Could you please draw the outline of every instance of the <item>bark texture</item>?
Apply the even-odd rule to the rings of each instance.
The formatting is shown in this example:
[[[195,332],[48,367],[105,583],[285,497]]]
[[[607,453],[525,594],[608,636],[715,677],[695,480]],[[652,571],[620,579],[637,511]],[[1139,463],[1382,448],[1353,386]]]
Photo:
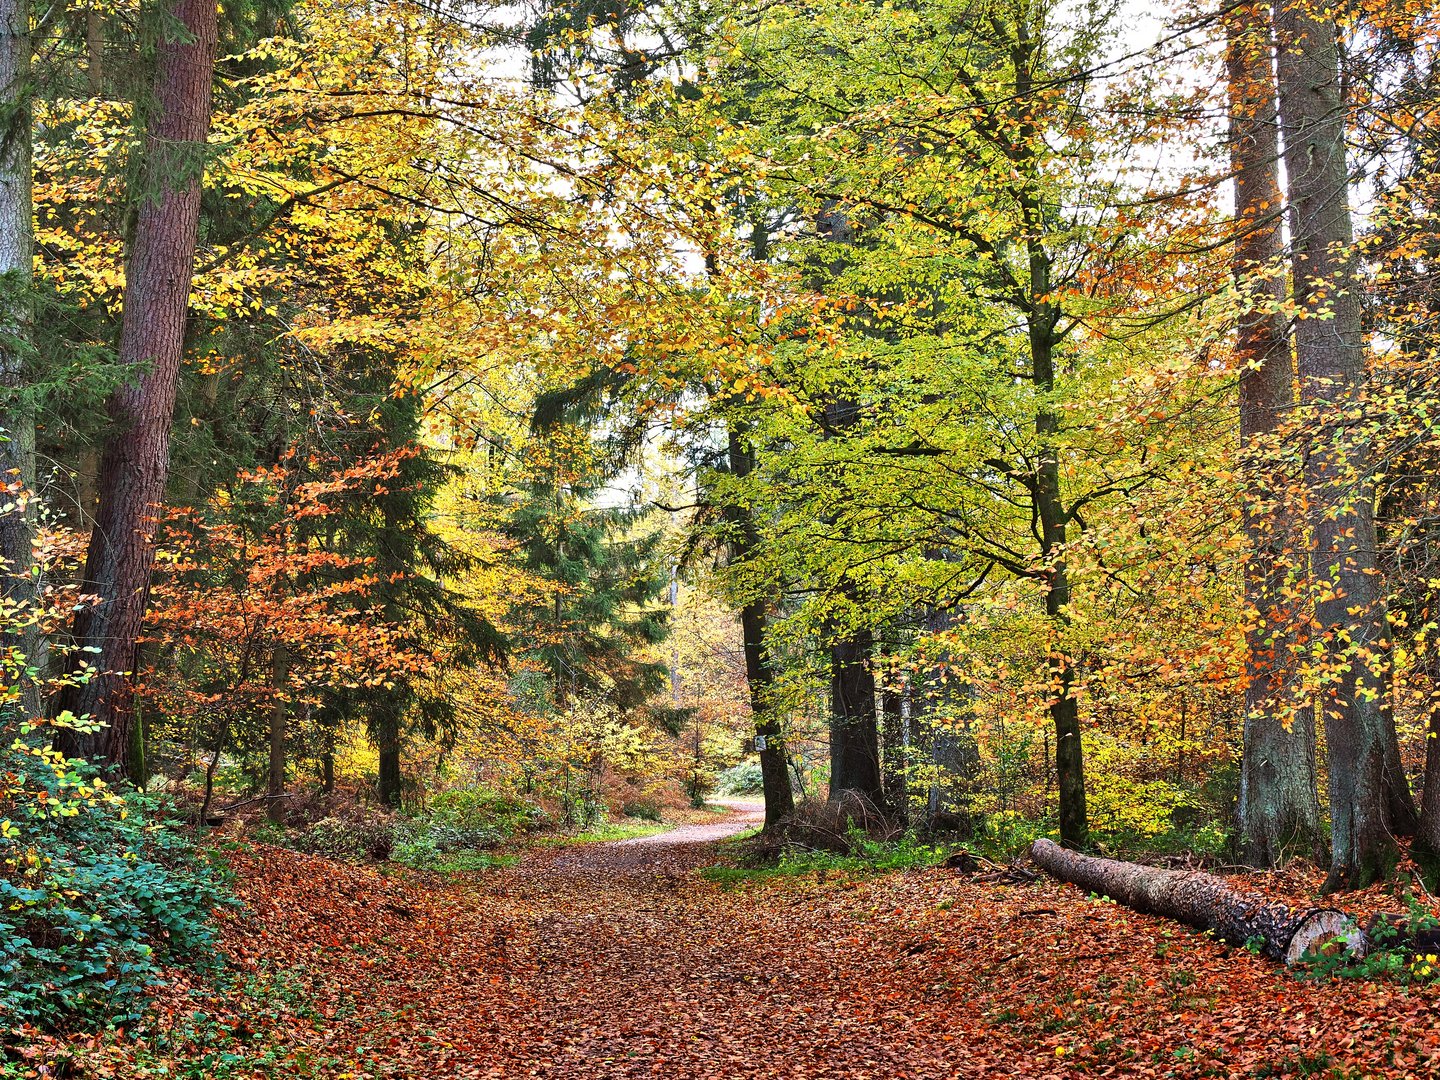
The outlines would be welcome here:
[[[1286,593],[1296,541],[1279,497],[1284,480],[1267,442],[1294,411],[1295,369],[1283,307],[1286,289],[1281,266],[1283,201],[1279,190],[1277,112],[1269,6],[1261,3],[1231,10],[1226,16],[1231,168],[1234,176],[1236,215],[1232,271],[1249,304],[1237,327],[1235,361],[1239,373],[1240,427],[1246,472],[1244,522],[1250,545],[1245,578],[1246,601],[1255,618],[1247,634],[1246,703],[1239,820],[1244,857],[1253,865],[1271,867],[1297,856],[1324,862],[1326,855],[1317,790],[1313,706],[1292,696],[1298,612]]]
[[[154,560],[154,532],[169,473],[169,445],[198,233],[203,166],[211,116],[211,85],[217,42],[216,0],[178,0],[169,12],[177,30],[159,41],[153,100],[144,140],[134,231],[127,255],[119,360],[131,375],[107,402],[112,431],[101,458],[95,523],[85,563],[84,590],[100,597],[98,604],[84,608],[75,620],[76,643],[98,650],[88,658],[99,674],[67,694],[63,706],[105,724],[98,735],[77,739],[67,748],[124,768],[133,712],[133,670]]]
[[[1362,887],[1390,873],[1397,858],[1396,833],[1413,832],[1416,821],[1407,781],[1400,769],[1394,725],[1386,704],[1390,644],[1383,587],[1377,569],[1370,449],[1350,431],[1347,414],[1365,376],[1359,277],[1355,271],[1336,28],[1332,20],[1315,18],[1308,5],[1292,0],[1276,8],[1277,68],[1285,162],[1289,180],[1296,351],[1301,403],[1316,439],[1306,456],[1305,477],[1312,534],[1311,575],[1316,591],[1315,614],[1332,677],[1321,699],[1328,752],[1333,854],[1327,892]]]
[[[1046,873],[1090,892],[1104,895],[1137,911],[1173,919],[1238,946],[1260,941],[1263,954],[1291,965],[1302,959],[1306,953],[1338,937],[1345,938],[1353,953],[1364,953],[1365,939],[1342,912],[1328,908],[1309,907],[1293,909],[1260,896],[1235,890],[1220,877],[1202,872],[1163,869],[1075,853],[1043,838],[1032,845],[1032,858]]]
[[[32,545],[35,529],[35,404],[30,392],[30,346],[33,237],[31,186],[31,44],[28,0],[0,0],[0,430],[0,574],[0,594],[23,613],[36,597]],[[40,662],[40,634],[33,625],[16,627],[0,636],[0,649],[34,663]],[[38,716],[41,708],[39,688],[33,680],[22,679],[21,707],[28,716]]]

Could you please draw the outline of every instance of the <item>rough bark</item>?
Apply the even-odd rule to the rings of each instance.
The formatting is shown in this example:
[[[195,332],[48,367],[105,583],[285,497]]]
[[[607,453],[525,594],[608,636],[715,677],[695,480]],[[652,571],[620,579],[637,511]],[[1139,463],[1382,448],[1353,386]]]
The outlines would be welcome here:
[[[1377,568],[1370,449],[1350,432],[1346,414],[1365,376],[1359,278],[1355,269],[1335,23],[1315,18],[1303,3],[1287,2],[1277,7],[1278,79],[1285,163],[1289,179],[1296,350],[1301,402],[1316,440],[1306,457],[1305,476],[1312,533],[1311,574],[1317,593],[1315,614],[1333,676],[1321,699],[1328,752],[1333,854],[1327,891],[1362,887],[1391,873],[1397,857],[1396,832],[1413,831],[1416,821],[1406,779],[1398,770],[1399,755],[1392,718],[1386,706],[1390,643],[1385,598]]]
[[[766,747],[759,751],[765,807],[765,827],[770,829],[794,811],[794,799],[782,726],[771,701],[774,671],[766,649],[766,613],[764,601],[757,599],[745,604],[740,613],[748,691],[757,736],[764,738]],[[757,544],[756,530],[748,508],[732,504],[725,509],[732,527],[732,558],[740,562],[748,557]],[[745,445],[740,430],[731,428],[728,441],[728,460],[731,473],[738,479],[748,476],[754,469],[754,452]]]
[[[1239,820],[1243,856],[1250,864],[1270,868],[1297,856],[1323,861],[1326,855],[1317,790],[1313,706],[1293,697],[1297,612],[1286,594],[1294,541],[1278,496],[1283,479],[1266,443],[1293,411],[1295,371],[1283,306],[1286,286],[1281,272],[1283,203],[1279,189],[1277,111],[1268,3],[1230,10],[1226,17],[1231,166],[1234,177],[1236,212],[1232,271],[1248,302],[1236,332],[1235,363],[1239,373],[1240,430],[1246,473],[1244,523],[1250,546],[1245,578],[1245,599],[1253,618],[1247,633],[1246,700]]]
[[[130,375],[106,404],[111,426],[99,469],[99,499],[84,571],[84,589],[101,600],[77,614],[74,631],[77,644],[99,650],[88,657],[99,674],[67,693],[62,705],[105,725],[96,736],[76,739],[68,748],[123,768],[133,708],[132,675],[153,565],[156,516],[164,496],[169,469],[169,445],[198,233],[203,165],[211,115],[211,84],[217,41],[216,0],[178,0],[170,11],[177,32],[159,41],[153,101],[144,139],[134,231],[127,255],[118,359]]]
[[[28,0],[0,0],[0,430],[0,574],[0,593],[23,614],[36,598],[32,548],[35,529],[35,403],[30,394],[30,345],[33,236],[31,186],[31,47]],[[30,665],[40,662],[41,640],[34,624],[17,627],[0,635],[0,650],[23,657]],[[33,679],[21,678],[21,707],[30,718],[40,715],[40,689]]]
[[[290,653],[283,644],[276,643],[272,656],[272,686],[275,695],[271,710],[269,733],[268,794],[267,815],[271,821],[279,823],[284,818],[283,799],[285,785],[288,706],[287,694],[290,666]]]
[[[1259,943],[1263,954],[1291,965],[1301,960],[1305,954],[1338,937],[1345,939],[1353,954],[1363,954],[1366,940],[1342,911],[1315,907],[1290,908],[1259,895],[1237,891],[1221,878],[1207,873],[1149,867],[1123,861],[1087,856],[1067,850],[1044,838],[1032,845],[1032,858],[1046,873],[1093,893],[1106,896],[1135,910],[1174,919],[1234,945]]]

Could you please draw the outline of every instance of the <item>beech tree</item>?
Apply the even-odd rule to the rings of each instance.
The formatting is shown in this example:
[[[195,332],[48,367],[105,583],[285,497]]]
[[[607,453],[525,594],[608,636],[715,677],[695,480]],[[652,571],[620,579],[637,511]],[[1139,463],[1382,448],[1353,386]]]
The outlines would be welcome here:
[[[1316,442],[1307,453],[1305,475],[1313,542],[1310,571],[1316,591],[1315,614],[1329,667],[1320,702],[1326,730],[1333,851],[1327,889],[1358,888],[1389,873],[1396,859],[1395,835],[1413,834],[1417,816],[1401,762],[1391,712],[1387,709],[1390,648],[1386,598],[1378,572],[1370,450],[1364,430],[1352,430],[1353,409],[1366,378],[1360,285],[1355,262],[1337,35],[1334,22],[1298,2],[1282,2],[1275,11],[1279,99],[1290,205],[1292,280],[1296,307],[1295,340],[1301,405]]]
[[[1235,190],[1235,239],[1232,267],[1244,304],[1236,332],[1235,365],[1239,373],[1240,431],[1247,475],[1245,526],[1251,549],[1246,564],[1246,602],[1252,612],[1247,630],[1246,692],[1239,821],[1246,858],[1260,866],[1282,865],[1293,855],[1324,858],[1324,846],[1316,784],[1314,713],[1296,683],[1295,589],[1288,584],[1294,572],[1294,532],[1285,513],[1288,479],[1272,438],[1295,418],[1295,368],[1283,306],[1286,290],[1281,261],[1283,205],[1278,179],[1279,155],[1272,41],[1268,5],[1257,4],[1228,10],[1224,16],[1230,116],[1229,150]]]

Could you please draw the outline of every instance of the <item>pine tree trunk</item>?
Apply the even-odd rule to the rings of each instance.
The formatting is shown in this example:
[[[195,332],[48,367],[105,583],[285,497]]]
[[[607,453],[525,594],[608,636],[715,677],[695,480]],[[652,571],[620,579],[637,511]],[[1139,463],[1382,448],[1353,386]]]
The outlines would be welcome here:
[[[1363,953],[1368,942],[1341,911],[1309,907],[1292,909],[1259,895],[1236,891],[1222,878],[1203,872],[1162,869],[1117,860],[1092,857],[1066,850],[1043,838],[1033,843],[1031,854],[1037,865],[1053,876],[1141,912],[1172,918],[1234,945],[1259,944],[1264,955],[1291,964],[1337,937],[1344,937],[1354,953]]]
[[[87,657],[100,674],[66,694],[63,706],[106,725],[97,736],[77,739],[71,748],[123,769],[133,708],[133,671],[154,560],[154,533],[168,478],[170,438],[198,233],[203,168],[211,115],[211,84],[217,41],[216,0],[178,0],[169,13],[179,26],[158,44],[153,112],[146,127],[133,238],[128,249],[118,361],[131,374],[106,405],[113,430],[102,455],[99,473],[99,501],[84,570],[84,591],[98,595],[101,601],[77,614],[74,636],[79,644],[99,651]]]
[[[32,544],[35,533],[35,404],[30,394],[30,351],[33,236],[31,184],[31,44],[28,0],[0,0],[0,430],[0,576],[0,595],[21,614],[22,624],[0,635],[0,650],[16,653],[31,665],[41,662],[41,638],[35,625],[22,625],[36,598]],[[20,706],[29,718],[40,716],[41,701],[37,682],[16,674],[21,690]]]
[[[1361,887],[1390,874],[1398,856],[1395,834],[1415,829],[1415,816],[1405,777],[1397,774],[1398,748],[1392,719],[1386,707],[1390,645],[1385,598],[1377,568],[1370,449],[1351,435],[1346,415],[1365,376],[1359,278],[1355,270],[1335,23],[1314,18],[1303,4],[1289,0],[1276,10],[1280,107],[1290,194],[1293,284],[1297,313],[1295,336],[1301,403],[1317,439],[1305,458],[1312,533],[1311,574],[1317,594],[1315,613],[1333,677],[1321,700],[1327,740],[1333,852],[1327,891]]]
[[[740,615],[748,690],[756,734],[765,739],[764,748],[759,751],[765,806],[765,828],[771,828],[793,812],[794,802],[783,728],[770,700],[774,679],[774,672],[766,650],[766,615],[764,601],[753,600],[742,608]],[[732,539],[733,559],[741,562],[752,553],[757,543],[755,527],[748,508],[733,504],[725,509],[735,534]],[[744,445],[741,431],[732,427],[728,441],[728,460],[731,473],[737,478],[747,477],[754,469],[753,451]]]
[[[1239,821],[1244,858],[1254,866],[1273,867],[1297,856],[1323,861],[1326,855],[1316,783],[1314,714],[1309,702],[1291,699],[1298,613],[1285,594],[1295,539],[1282,509],[1280,465],[1268,455],[1264,437],[1275,433],[1293,411],[1295,371],[1284,314],[1285,284],[1280,271],[1282,202],[1278,177],[1277,115],[1268,4],[1231,10],[1226,17],[1231,166],[1235,182],[1236,236],[1231,269],[1252,307],[1240,316],[1234,361],[1239,372],[1240,428],[1246,473],[1245,526],[1250,545],[1245,577],[1246,603],[1255,616],[1247,633],[1246,700]]]
[[[267,816],[273,822],[279,823],[284,819],[283,798],[285,787],[288,701],[287,696],[290,665],[290,653],[282,643],[274,645],[272,657],[272,686],[275,696],[272,703],[269,732],[269,751]]]

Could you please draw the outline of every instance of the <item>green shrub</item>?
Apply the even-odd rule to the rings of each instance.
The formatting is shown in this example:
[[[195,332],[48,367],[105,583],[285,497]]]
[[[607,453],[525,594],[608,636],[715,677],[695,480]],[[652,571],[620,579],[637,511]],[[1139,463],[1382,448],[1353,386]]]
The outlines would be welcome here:
[[[109,790],[91,765],[15,739],[0,756],[0,1007],[9,1024],[30,1023],[45,1028],[110,1019],[125,1020],[141,1013],[144,990],[157,980],[162,963],[194,963],[214,955],[215,933],[209,916],[224,901],[221,874],[172,823],[162,820],[166,807],[158,799],[137,793],[121,796]]]
[[[517,797],[504,795],[482,788],[445,791],[435,796],[426,809],[400,822],[394,831],[391,860],[417,869],[442,870],[485,869],[496,860],[476,856],[478,850],[492,847],[518,834],[538,827],[544,820],[543,812],[535,805]],[[465,857],[457,858],[455,853],[465,853]]]
[[[352,861],[388,859],[396,842],[396,825],[389,816],[379,813],[366,813],[344,817],[332,816],[316,820],[293,838],[292,846],[297,850],[334,859]]]
[[[419,817],[432,832],[441,850],[456,850],[488,847],[539,826],[543,821],[544,814],[536,805],[516,796],[500,794],[485,788],[470,788],[442,792],[433,797],[428,808]]]
[[[625,803],[622,807],[622,815],[658,823],[662,820],[662,811],[657,799],[646,797],[641,797]]]
[[[732,796],[758,794],[763,792],[763,776],[759,763],[754,761],[745,761],[719,773],[716,782],[716,790],[720,795]]]

